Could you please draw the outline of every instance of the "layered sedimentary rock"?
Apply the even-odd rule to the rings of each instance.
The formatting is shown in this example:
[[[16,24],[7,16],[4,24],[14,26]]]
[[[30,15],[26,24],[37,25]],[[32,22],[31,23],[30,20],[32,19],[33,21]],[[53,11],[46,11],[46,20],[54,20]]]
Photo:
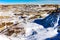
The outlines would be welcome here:
[[[58,12],[56,13],[56,10],[59,11],[59,10],[56,9],[60,7],[60,5],[53,5],[51,4],[51,5],[34,5],[34,4],[32,4],[30,5],[30,4],[27,5],[27,4],[20,4],[20,5],[18,4],[18,5],[0,5],[0,33],[3,34],[7,36],[10,38],[10,36],[15,37],[18,36],[20,40],[20,37],[22,35],[27,37],[27,35],[30,35],[30,36],[35,34],[37,34],[38,30],[37,30],[37,32],[36,32],[36,29],[44,29],[43,34],[46,30],[43,28],[43,26],[47,28],[47,27],[52,27],[53,26],[54,27],[54,24],[57,20],[56,18],[57,18],[57,15],[56,14],[58,14]],[[43,20],[39,20],[39,24],[32,23],[33,20],[42,18]],[[28,32],[34,32],[29,34]],[[40,26],[40,25],[43,25],[43,26]],[[34,30],[32,31],[32,30]],[[30,35],[30,34],[32,34]],[[52,20],[53,20],[53,21]],[[40,24],[40,25],[39,25]],[[39,26],[38,25],[39,25]],[[36,27],[36,28],[35,28]],[[55,32],[55,31],[54,31]],[[57,33],[56,33],[57,34]],[[28,40],[28,39],[27,40]]]

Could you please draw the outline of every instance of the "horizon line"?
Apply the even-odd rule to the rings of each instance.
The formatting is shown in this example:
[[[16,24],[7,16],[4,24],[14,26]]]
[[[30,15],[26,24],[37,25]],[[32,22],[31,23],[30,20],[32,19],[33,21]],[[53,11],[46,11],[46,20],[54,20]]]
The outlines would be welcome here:
[[[55,3],[57,4],[53,3],[47,3],[41,4],[43,3],[39,4],[41,3],[0,3],[0,5],[19,5],[24,4],[31,5],[29,4],[39,5],[50,4],[56,5],[60,5],[60,4]]]

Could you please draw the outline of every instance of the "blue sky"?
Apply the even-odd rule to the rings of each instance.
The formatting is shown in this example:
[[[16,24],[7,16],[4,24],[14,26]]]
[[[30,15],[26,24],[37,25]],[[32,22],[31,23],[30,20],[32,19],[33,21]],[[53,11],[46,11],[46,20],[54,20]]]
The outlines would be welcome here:
[[[6,4],[17,3],[22,4],[20,3],[25,4],[60,4],[60,0],[0,0],[1,5],[2,4]]]

